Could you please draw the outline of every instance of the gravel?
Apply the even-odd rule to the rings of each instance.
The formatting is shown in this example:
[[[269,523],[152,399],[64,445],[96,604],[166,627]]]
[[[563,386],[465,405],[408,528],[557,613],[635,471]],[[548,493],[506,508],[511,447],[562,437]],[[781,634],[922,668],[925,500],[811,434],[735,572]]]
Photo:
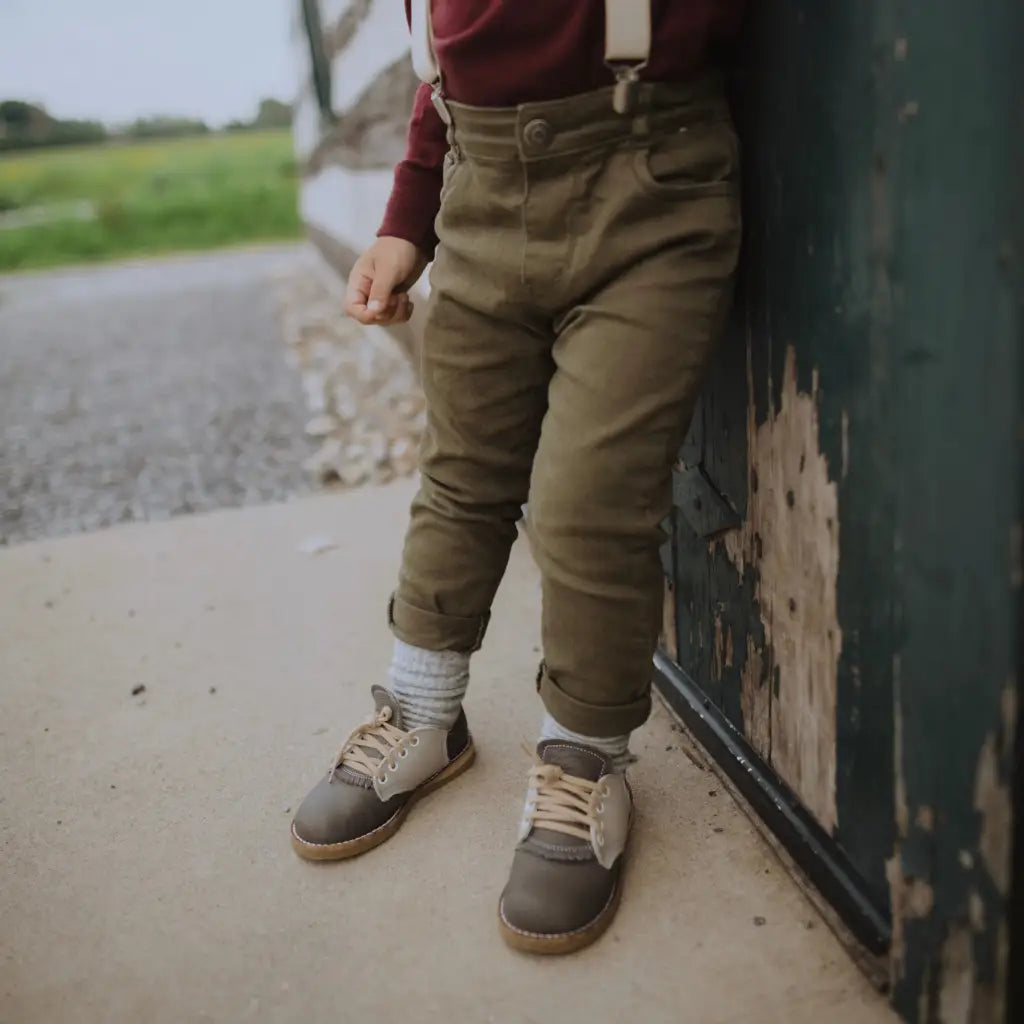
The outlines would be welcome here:
[[[306,259],[302,246],[287,246],[0,278],[0,545],[95,529],[126,521],[145,520],[283,499],[312,489],[303,465],[315,447],[302,428],[309,417],[299,376],[286,365],[277,307],[277,282]]]

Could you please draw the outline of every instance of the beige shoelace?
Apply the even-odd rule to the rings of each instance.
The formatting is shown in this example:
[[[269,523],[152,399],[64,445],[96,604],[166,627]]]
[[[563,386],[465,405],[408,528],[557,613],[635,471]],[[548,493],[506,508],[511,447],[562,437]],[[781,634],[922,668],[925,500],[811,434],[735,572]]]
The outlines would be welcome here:
[[[594,815],[595,810],[603,809],[598,800],[598,783],[566,774],[558,765],[538,763],[531,768],[529,776],[530,788],[535,790],[535,799],[527,810],[527,815],[531,824],[582,839],[591,840],[591,826],[599,828]]]
[[[396,746],[410,734],[389,723],[393,714],[390,707],[385,706],[370,719],[356,728],[343,745],[330,774],[331,778],[337,769],[344,766],[361,773],[373,777],[385,760],[391,757],[390,766],[394,771],[396,765],[392,757]],[[412,737],[410,745],[417,745],[418,737]]]

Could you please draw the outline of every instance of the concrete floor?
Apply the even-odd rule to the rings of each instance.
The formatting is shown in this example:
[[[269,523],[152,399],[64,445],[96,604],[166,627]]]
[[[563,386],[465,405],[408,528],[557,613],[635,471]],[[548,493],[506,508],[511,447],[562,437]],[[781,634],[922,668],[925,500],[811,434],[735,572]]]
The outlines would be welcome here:
[[[411,489],[402,485],[118,529],[0,550],[0,1022],[284,1022],[428,1020],[519,1022],[873,1022],[893,1019],[713,776],[685,757],[667,714],[660,710],[634,740],[640,760],[631,772],[640,812],[620,915],[602,942],[571,959],[539,961],[506,951],[496,932],[496,901],[509,863],[527,763],[519,744],[533,736],[540,712],[532,684],[537,655],[538,581],[524,545],[516,552],[466,707],[481,755],[468,774],[420,805],[394,840],[363,858],[333,866],[301,863],[288,848],[290,811],[328,763],[348,729],[368,711],[367,687],[381,679],[390,646],[382,609],[394,575]],[[298,549],[318,533],[337,540],[338,549],[311,557]]]

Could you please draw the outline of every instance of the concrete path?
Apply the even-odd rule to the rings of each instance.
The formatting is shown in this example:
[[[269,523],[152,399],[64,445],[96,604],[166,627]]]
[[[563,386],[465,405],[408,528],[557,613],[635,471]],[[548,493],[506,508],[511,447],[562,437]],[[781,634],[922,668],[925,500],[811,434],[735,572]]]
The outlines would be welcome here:
[[[276,271],[298,260],[302,247],[290,245],[202,254],[0,277],[0,544],[95,529],[122,521],[159,519],[178,514],[279,499],[309,490],[301,465],[313,448],[302,432],[305,413],[298,376],[286,366],[272,285]]]
[[[406,485],[115,529],[89,536],[23,545],[0,552],[0,1014],[4,1024],[240,1022],[428,1021],[833,1024],[887,1021],[891,1016],[714,778],[685,757],[669,717],[660,709],[634,742],[640,760],[631,772],[640,810],[620,917],[602,941],[573,959],[540,961],[506,951],[497,934],[495,910],[511,854],[527,762],[519,742],[533,737],[540,711],[531,682],[537,657],[538,583],[525,546],[518,546],[466,707],[481,755],[471,772],[417,807],[396,839],[363,858],[334,866],[300,863],[288,846],[290,812],[368,706],[367,687],[380,679],[390,646],[383,613],[412,490]],[[334,538],[338,549],[311,557],[298,549],[316,534]]]

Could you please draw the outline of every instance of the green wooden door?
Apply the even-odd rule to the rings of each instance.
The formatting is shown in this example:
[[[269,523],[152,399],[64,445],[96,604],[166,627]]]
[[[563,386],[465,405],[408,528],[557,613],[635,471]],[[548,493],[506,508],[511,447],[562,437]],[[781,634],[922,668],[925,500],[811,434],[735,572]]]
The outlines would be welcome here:
[[[662,687],[769,821],[867,949],[886,958],[895,1005],[909,1020],[1004,1020],[1008,972],[1014,743],[1019,688],[1022,343],[1021,256],[1024,251],[1024,6],[1019,0],[911,2],[759,0],[735,66],[736,105],[745,151],[746,248],[735,316],[678,467],[666,571],[671,583],[661,668]]]

